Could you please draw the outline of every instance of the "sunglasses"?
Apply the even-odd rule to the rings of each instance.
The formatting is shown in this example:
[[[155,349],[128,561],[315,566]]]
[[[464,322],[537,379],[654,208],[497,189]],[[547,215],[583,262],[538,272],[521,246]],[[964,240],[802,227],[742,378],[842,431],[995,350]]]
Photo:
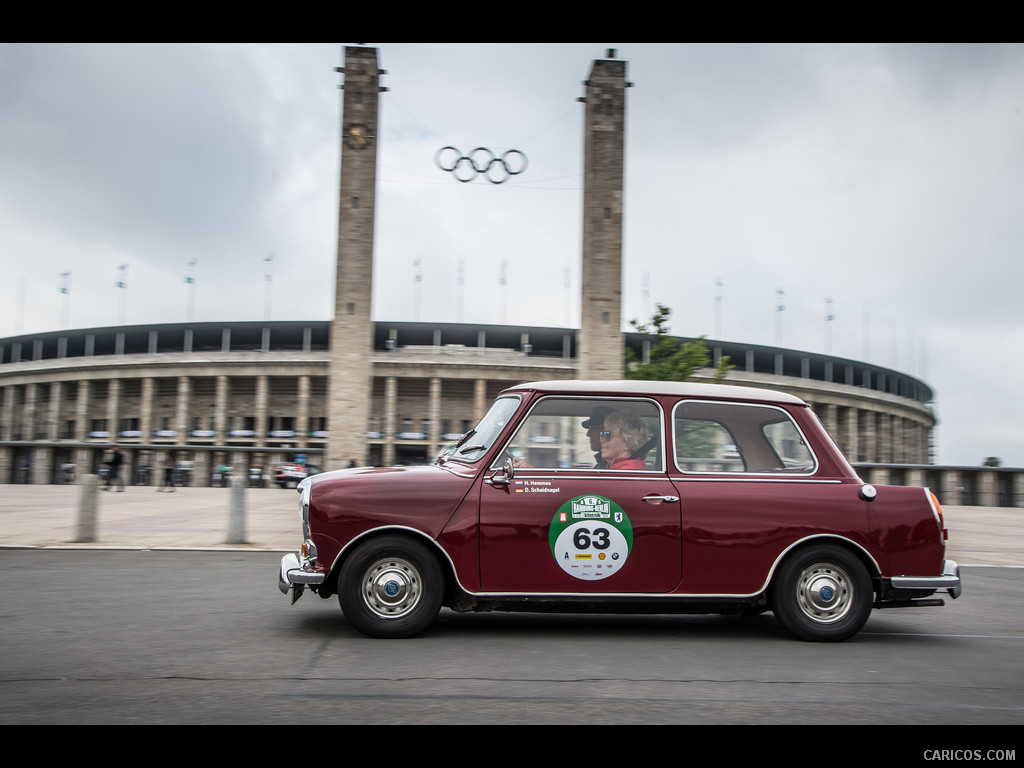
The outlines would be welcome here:
[[[613,437],[618,437],[618,435],[614,435],[611,431],[606,431],[599,432],[599,438],[602,440],[609,440]]]

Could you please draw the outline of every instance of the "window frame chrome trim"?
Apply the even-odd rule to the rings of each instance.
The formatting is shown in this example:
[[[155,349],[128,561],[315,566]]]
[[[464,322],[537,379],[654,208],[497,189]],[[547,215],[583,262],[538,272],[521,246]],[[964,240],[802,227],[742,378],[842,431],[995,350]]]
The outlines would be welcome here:
[[[731,480],[744,479],[750,481],[761,481],[781,480],[788,481],[813,479],[820,469],[821,464],[811,443],[797,421],[789,411],[775,404],[756,402],[741,402],[685,398],[677,401],[673,406],[671,415],[672,427],[671,433],[672,443],[672,464],[675,471],[688,478],[703,478],[721,480]],[[708,471],[696,472],[679,467],[676,449],[675,424],[677,410],[682,406],[689,403],[706,404],[734,407],[750,407],[770,409],[781,412],[793,425],[813,460],[813,467],[811,471],[798,473],[777,471],[769,472],[744,472]],[[831,480],[822,482],[840,482]]]
[[[666,437],[666,415],[661,403],[656,399],[643,395],[596,396],[576,393],[545,393],[536,398],[496,455],[497,458],[505,454],[510,444],[530,418],[539,404],[551,399],[564,400],[575,400],[623,402],[643,401],[654,405],[658,413],[660,424],[659,440],[661,447],[661,468],[653,469],[639,469],[615,470],[608,468],[560,467],[516,467],[517,473],[533,470],[558,473],[559,479],[569,479],[567,472],[583,472],[586,479],[592,479],[595,472],[605,472],[614,473],[606,476],[628,478],[628,473],[644,473],[643,476],[632,479],[650,479],[656,476],[663,476],[667,479],[667,462],[665,457],[667,444]],[[500,466],[490,466],[487,471],[500,469]],[[530,474],[531,478],[538,477]]]

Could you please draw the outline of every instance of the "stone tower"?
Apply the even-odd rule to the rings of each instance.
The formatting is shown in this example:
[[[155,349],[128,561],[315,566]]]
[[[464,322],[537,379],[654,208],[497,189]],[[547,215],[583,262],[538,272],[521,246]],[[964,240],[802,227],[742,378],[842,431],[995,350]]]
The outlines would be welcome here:
[[[354,460],[359,466],[367,462],[366,435],[372,390],[371,352],[373,347],[371,313],[379,93],[387,89],[380,86],[380,75],[386,73],[378,67],[377,49],[350,45],[344,52],[344,66],[336,70],[344,75],[341,129],[341,162],[335,302],[334,315],[331,328],[328,421],[329,435],[325,460],[326,469],[342,469]]]
[[[623,199],[624,175],[625,91],[631,84],[626,82],[626,62],[615,59],[616,52],[609,49],[607,59],[593,61],[589,78],[585,83],[585,96],[579,100],[586,103],[584,127],[584,182],[580,334],[578,376],[582,379],[622,379],[624,360],[624,345],[621,328]]]

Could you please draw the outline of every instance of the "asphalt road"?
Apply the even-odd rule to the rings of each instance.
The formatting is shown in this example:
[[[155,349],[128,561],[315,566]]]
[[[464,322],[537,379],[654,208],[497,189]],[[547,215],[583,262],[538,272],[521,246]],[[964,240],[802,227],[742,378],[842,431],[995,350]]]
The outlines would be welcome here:
[[[373,641],[353,631],[336,603],[307,593],[294,607],[276,588],[278,553],[245,551],[49,550],[0,550],[0,577],[7,586],[0,609],[0,724],[618,724],[1021,724],[1024,712],[1024,568],[965,567],[965,594],[941,608],[875,611],[863,632],[843,644],[806,644],[783,633],[770,613],[753,619],[706,616],[593,616],[444,613],[428,634],[411,640]]]

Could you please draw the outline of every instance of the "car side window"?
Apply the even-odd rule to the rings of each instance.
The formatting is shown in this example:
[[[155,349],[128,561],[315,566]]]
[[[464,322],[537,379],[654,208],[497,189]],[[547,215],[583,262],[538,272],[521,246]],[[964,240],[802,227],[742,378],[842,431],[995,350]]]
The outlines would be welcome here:
[[[606,398],[548,397],[538,401],[497,459],[499,463],[511,455],[517,468],[599,470],[662,470],[664,465],[662,445],[662,416],[660,407],[654,401],[638,398]]]
[[[673,416],[674,450],[676,467],[683,472],[702,473],[731,473],[814,474],[816,461],[797,425],[786,411],[774,406],[703,401],[684,401],[676,405]]]

